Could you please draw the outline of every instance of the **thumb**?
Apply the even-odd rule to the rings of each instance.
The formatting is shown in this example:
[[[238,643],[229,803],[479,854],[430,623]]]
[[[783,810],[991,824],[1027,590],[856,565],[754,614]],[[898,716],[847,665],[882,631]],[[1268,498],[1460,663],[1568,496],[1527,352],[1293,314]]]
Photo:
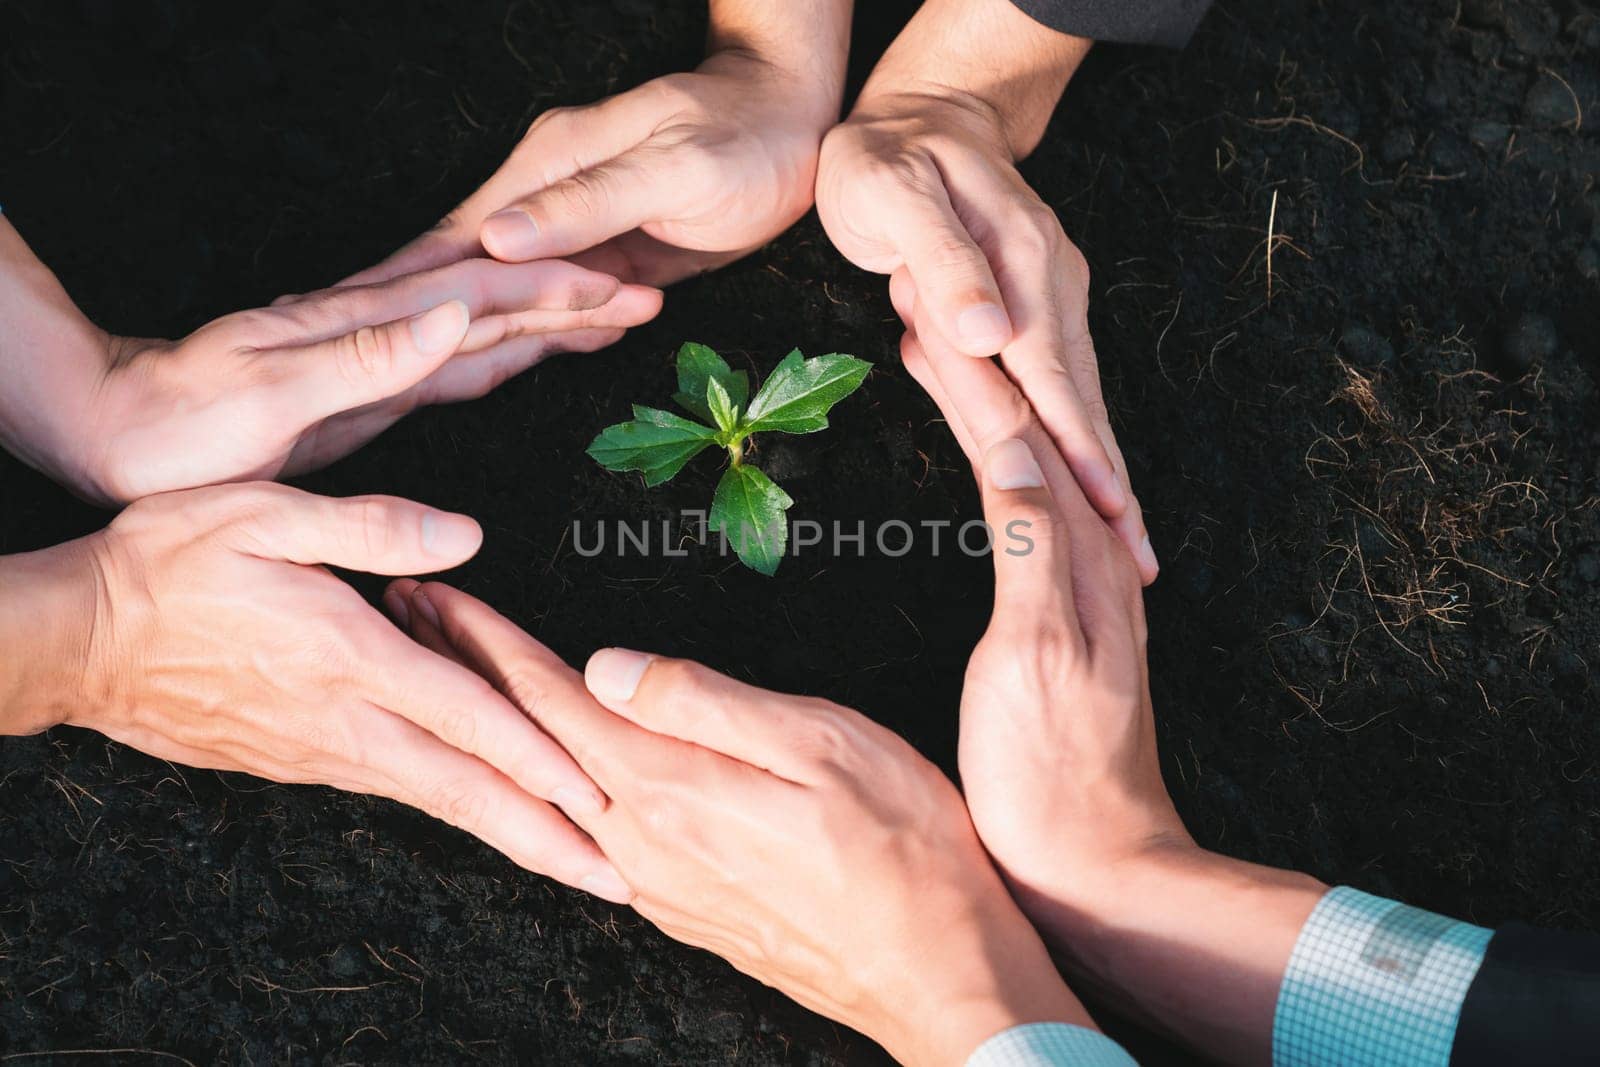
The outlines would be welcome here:
[[[677,212],[688,184],[681,164],[636,150],[553,183],[486,219],[478,232],[484,249],[500,261],[514,262],[573,255],[651,222],[663,221]]]
[[[992,444],[984,455],[981,482],[985,520],[990,525],[996,581],[994,617],[1025,624],[1051,619],[1064,623],[1076,623],[1077,615],[1072,609],[1072,567],[1065,522],[1057,508],[1040,465],[1026,441],[1010,437]]]
[[[436,572],[456,566],[475,556],[482,542],[482,529],[470,516],[442,511],[400,498],[374,495],[345,498],[323,497],[281,485],[265,484],[253,488],[260,498],[243,511],[234,532],[236,549],[261,557],[306,565],[327,565],[348,570],[387,575],[405,575]]]
[[[454,354],[466,336],[471,319],[467,305],[459,300],[452,300],[412,317],[377,325],[365,325],[336,337],[307,345],[272,350],[262,358],[282,366],[275,388],[287,394],[284,401],[296,420],[309,425],[321,419],[402,393],[430,375]]]

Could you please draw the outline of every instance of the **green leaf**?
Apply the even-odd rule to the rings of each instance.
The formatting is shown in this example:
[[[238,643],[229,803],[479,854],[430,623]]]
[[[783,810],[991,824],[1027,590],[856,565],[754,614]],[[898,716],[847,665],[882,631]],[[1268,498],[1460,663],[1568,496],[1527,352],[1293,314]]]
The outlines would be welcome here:
[[[792,498],[758,469],[749,465],[735,465],[729,467],[718,484],[709,516],[709,525],[712,530],[722,532],[745,565],[769,578],[774,575],[786,551],[788,532],[786,511],[793,503]]]
[[[826,414],[831,407],[858,388],[871,368],[870,363],[848,355],[834,353],[805,360],[796,349],[788,355],[770,375],[746,410],[744,427],[747,432],[773,430],[796,434],[814,432],[828,427]]]
[[[734,371],[720,355],[702,343],[686,342],[678,351],[677,370],[679,391],[673,399],[688,411],[708,421],[714,421],[715,417],[709,403],[709,382],[715,380],[720,384],[734,407],[743,408],[749,397],[749,376],[744,370]]]
[[[603,430],[588,447],[587,453],[604,467],[613,470],[637,470],[643,472],[647,485],[653,486],[671,479],[695,455],[716,442],[717,434],[713,429],[662,410],[636,405],[633,409],[634,421],[613,425]]]
[[[715,376],[707,380],[707,404],[718,427],[726,434],[731,433],[737,425],[739,412],[723,384]]]

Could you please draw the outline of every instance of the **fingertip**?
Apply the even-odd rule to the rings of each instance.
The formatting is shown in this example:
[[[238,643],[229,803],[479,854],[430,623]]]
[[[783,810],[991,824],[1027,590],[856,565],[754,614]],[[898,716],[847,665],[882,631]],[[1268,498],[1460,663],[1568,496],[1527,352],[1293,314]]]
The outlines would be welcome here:
[[[1000,441],[990,447],[984,459],[985,478],[992,489],[1004,491],[1044,488],[1044,478],[1042,470],[1030,447],[1020,437]]]
[[[656,287],[630,283],[622,285],[609,301],[611,307],[628,318],[631,324],[638,325],[651,320],[659,314],[664,304],[664,291]]]
[[[420,619],[436,630],[442,630],[442,625],[436,607],[427,593],[421,586],[412,591],[411,604]]]
[[[916,286],[908,268],[900,267],[891,274],[889,282],[889,293],[892,305],[903,320],[910,321],[916,304]]]
[[[438,559],[458,563],[474,557],[483,543],[482,527],[470,516],[430,509],[424,512],[421,523],[421,540],[424,551]]]
[[[510,208],[488,216],[480,226],[479,238],[485,250],[496,259],[511,262],[520,262],[539,257],[540,227],[529,212],[521,208]]]
[[[990,301],[970,306],[958,313],[956,320],[956,348],[965,354],[976,357],[986,357],[996,355],[1011,341],[1013,329],[1010,319],[1003,307]]]
[[[584,667],[585,688],[603,704],[610,706],[626,704],[633,698],[643,677],[653,658],[646,654],[622,648],[604,648],[595,652]]]
[[[1160,565],[1150,538],[1146,533],[1134,553],[1135,559],[1140,569],[1142,584],[1147,587],[1153,584],[1159,575],[1160,571]]]
[[[412,586],[416,584],[414,580],[402,579],[391,584],[382,596],[381,603],[384,610],[402,631],[408,631],[410,626],[410,613],[408,605]],[[401,583],[410,582],[409,586]]]
[[[577,887],[590,894],[620,905],[630,904],[636,895],[609,862],[582,878]]]
[[[425,357],[437,357],[454,352],[464,340],[471,323],[470,311],[465,302],[458,299],[448,301],[413,317],[409,322],[412,338],[418,352]]]

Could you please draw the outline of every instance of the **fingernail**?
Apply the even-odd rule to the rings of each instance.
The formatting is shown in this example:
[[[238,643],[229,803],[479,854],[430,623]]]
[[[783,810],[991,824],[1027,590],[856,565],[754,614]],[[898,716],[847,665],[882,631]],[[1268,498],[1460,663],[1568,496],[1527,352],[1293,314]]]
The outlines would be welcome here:
[[[591,789],[569,786],[563,786],[553,791],[549,798],[550,802],[554,804],[571,816],[585,816],[596,815],[604,811],[604,804],[598,793]]]
[[[990,448],[985,463],[986,473],[992,487],[999,490],[1038,489],[1044,485],[1042,471],[1028,445],[1020,439],[1002,440]]]
[[[422,521],[422,545],[425,552],[438,557],[459,560],[471,557],[482,544],[482,532],[477,523],[467,516],[431,511],[424,514]]]
[[[410,324],[413,340],[420,354],[427,356],[434,356],[454,349],[465,336],[470,321],[470,314],[466,304],[459,300],[453,300],[411,318]]]
[[[642,653],[619,648],[609,648],[598,651],[590,658],[585,671],[585,682],[591,693],[604,703],[625,703],[632,699],[652,657]]]
[[[390,591],[385,593],[381,601],[391,617],[402,630],[409,629],[409,611],[406,605],[405,597],[397,591]]]
[[[1150,539],[1147,534],[1142,541],[1136,555],[1141,568],[1152,573],[1158,572],[1160,567]]]
[[[982,349],[986,355],[998,352],[1010,338],[1011,326],[1008,316],[1002,308],[992,304],[981,304],[962,311],[957,318],[957,329],[963,343],[973,349]]]
[[[420,586],[413,594],[412,603],[419,615],[437,630],[442,630],[437,610]]]
[[[612,902],[620,904],[629,904],[635,894],[612,866],[608,865],[582,879],[579,886],[584,891]]]
[[[480,239],[486,249],[497,258],[516,260],[531,259],[537,255],[540,231],[538,225],[528,213],[520,209],[508,209],[490,216],[484,221],[480,233]]]

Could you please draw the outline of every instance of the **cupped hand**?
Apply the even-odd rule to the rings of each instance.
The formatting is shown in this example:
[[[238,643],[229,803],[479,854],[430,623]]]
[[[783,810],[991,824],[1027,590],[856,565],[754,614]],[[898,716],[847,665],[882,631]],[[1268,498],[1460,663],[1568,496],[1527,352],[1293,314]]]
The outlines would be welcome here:
[[[73,455],[56,464],[73,489],[98,502],[120,503],[150,494],[214,483],[276,478],[315,469],[349,453],[419,406],[476,398],[555,351],[591,351],[616,341],[626,328],[649,320],[660,309],[660,292],[560,261],[507,265],[479,259],[366,286],[326,290],[279,301],[274,306],[224,316],[177,342],[108,338],[105,358],[83,396],[59,397],[62,411],[74,411]]]
[[[711,55],[695,71],[669,75],[591,105],[551,109],[539,116],[497,173],[435,227],[379,264],[350,278],[351,283],[370,282],[483,254],[514,262],[554,256],[569,257],[633,281],[661,286],[729,262],[761,246],[799,219],[811,206],[817,152],[827,121],[836,116],[837,96],[743,49],[731,49]]]
[[[412,642],[325,566],[393,575],[451,568],[476,554],[482,533],[472,519],[390,497],[324,498],[270,483],[208,488],[144,498],[88,541],[96,607],[85,667],[86,691],[65,722],[94,729],[152,755],[196,767],[247,772],[273,781],[320,784],[398,799],[476,835],[523,866],[617,901],[630,895],[590,839],[562,814],[601,810],[605,798],[560,747],[478,675]]]
[[[1054,444],[1010,379],[994,363],[973,360],[911,332],[901,345],[905,365],[935,399],[970,460],[982,490],[985,517],[994,534],[995,600],[991,622],[970,660],[961,702],[959,769],[968,806],[983,843],[1036,924],[1058,927],[1076,909],[1099,911],[1131,868],[1158,853],[1193,850],[1160,776],[1146,659],[1147,631],[1138,572],[1127,550],[1099,519]]]
[[[1089,273],[1085,258],[1065,233],[1054,211],[1027,185],[1013,162],[1017,147],[998,107],[980,96],[908,76],[890,56],[870,81],[847,120],[828,133],[821,152],[816,193],[818,215],[837,250],[858,267],[884,275],[904,271],[920,301],[924,332],[937,332],[950,349],[975,357],[999,356],[1096,508],[1134,554],[1145,582],[1153,581],[1159,568],[1106,410],[1088,318]],[[984,25],[986,33],[1048,32],[1004,2],[996,18],[1020,20],[1022,27]],[[916,326],[909,312],[896,303],[908,328]],[[960,5],[930,3],[918,19],[937,8]],[[1052,93],[1043,104],[1046,118],[1056,98]]]
[[[960,1064],[981,1041],[1017,1023],[1054,1020],[1089,1024],[1086,1014],[1059,979],[1040,941],[1007,896],[980,845],[957,792],[943,775],[898,737],[854,712],[824,701],[758,690],[693,663],[611,648],[591,657],[584,677],[478,600],[434,582],[413,591],[407,582],[391,591],[413,595],[412,632],[425,644],[459,658],[492,680],[564,746],[611,798],[605,811],[574,814],[635,891],[634,907],[671,937],[704,948],[815,1010],[869,1034],[906,1064]]]

